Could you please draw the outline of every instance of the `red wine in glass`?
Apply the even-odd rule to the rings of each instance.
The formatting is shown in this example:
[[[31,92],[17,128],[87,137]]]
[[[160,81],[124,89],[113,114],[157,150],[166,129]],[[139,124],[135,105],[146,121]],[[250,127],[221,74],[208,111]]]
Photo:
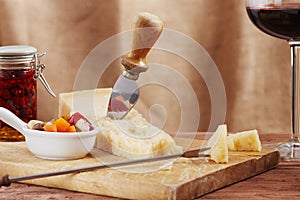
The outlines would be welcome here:
[[[292,8],[285,5],[280,7],[272,6],[264,8],[251,8],[247,7],[247,11],[250,18],[253,23],[262,31],[270,35],[283,39],[289,40],[293,39],[296,40],[300,40],[300,4],[293,4]]]
[[[288,161],[300,161],[300,60],[300,20],[300,0],[283,0],[279,1],[273,0],[246,0],[246,9],[249,17],[255,26],[265,33],[275,37],[287,40],[291,48],[292,82],[292,134],[290,140],[278,146],[277,147],[281,154],[282,159]]]

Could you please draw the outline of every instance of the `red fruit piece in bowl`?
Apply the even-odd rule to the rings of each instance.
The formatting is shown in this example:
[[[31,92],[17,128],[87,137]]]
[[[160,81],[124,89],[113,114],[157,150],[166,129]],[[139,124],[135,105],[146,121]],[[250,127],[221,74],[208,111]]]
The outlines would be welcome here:
[[[73,125],[77,128],[75,129],[79,129],[79,131],[89,131],[94,129],[94,128],[90,121],[81,114],[78,112],[75,113],[70,116],[70,118],[68,122],[71,124],[69,125]]]

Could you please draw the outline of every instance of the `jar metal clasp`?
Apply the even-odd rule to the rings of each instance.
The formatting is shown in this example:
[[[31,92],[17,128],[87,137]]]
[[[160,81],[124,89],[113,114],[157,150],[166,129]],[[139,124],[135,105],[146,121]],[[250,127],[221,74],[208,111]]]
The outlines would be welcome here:
[[[56,97],[55,93],[52,90],[46,80],[43,74],[42,73],[46,66],[45,65],[40,63],[40,59],[38,59],[46,54],[46,52],[42,52],[44,53],[35,53],[34,55],[34,59],[35,63],[33,67],[35,71],[34,78],[35,79],[39,79],[42,83],[45,88],[49,93],[50,94],[54,97]]]

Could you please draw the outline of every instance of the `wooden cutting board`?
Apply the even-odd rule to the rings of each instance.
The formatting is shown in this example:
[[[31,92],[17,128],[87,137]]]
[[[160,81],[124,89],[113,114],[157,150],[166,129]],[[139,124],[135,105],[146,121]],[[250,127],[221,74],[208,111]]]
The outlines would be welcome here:
[[[154,165],[162,166],[162,163],[143,166],[138,166],[118,168],[109,168],[85,172],[38,179],[26,181],[28,183],[45,186],[77,191],[131,199],[191,199],[205,194],[231,184],[263,172],[277,166],[279,161],[279,152],[270,148],[263,148],[262,152],[229,152],[229,164],[216,164],[210,161],[209,162],[204,159],[186,159],[180,158],[175,160],[173,164],[169,161],[163,164],[168,164],[167,167],[160,170],[156,170]],[[18,143],[0,143],[0,175],[8,174],[12,177],[69,169],[87,166],[99,165],[103,161],[96,159],[90,155],[83,159],[66,161],[50,161],[37,158],[28,151],[24,142]],[[143,168],[148,167],[151,171],[140,173],[132,173],[138,169]],[[197,145],[201,141],[195,141]],[[102,151],[104,158],[106,154]]]

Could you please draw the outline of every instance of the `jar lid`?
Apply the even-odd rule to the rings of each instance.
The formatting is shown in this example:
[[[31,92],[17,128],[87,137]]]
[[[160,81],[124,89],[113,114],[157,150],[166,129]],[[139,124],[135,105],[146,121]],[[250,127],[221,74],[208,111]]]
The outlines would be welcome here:
[[[37,49],[31,46],[21,45],[12,45],[10,46],[1,46],[0,49],[0,64],[19,63],[24,63],[31,62],[37,52]]]
[[[9,46],[1,46],[0,49],[0,56],[19,56],[35,54],[37,51],[37,49],[31,46],[21,45],[13,45]]]

